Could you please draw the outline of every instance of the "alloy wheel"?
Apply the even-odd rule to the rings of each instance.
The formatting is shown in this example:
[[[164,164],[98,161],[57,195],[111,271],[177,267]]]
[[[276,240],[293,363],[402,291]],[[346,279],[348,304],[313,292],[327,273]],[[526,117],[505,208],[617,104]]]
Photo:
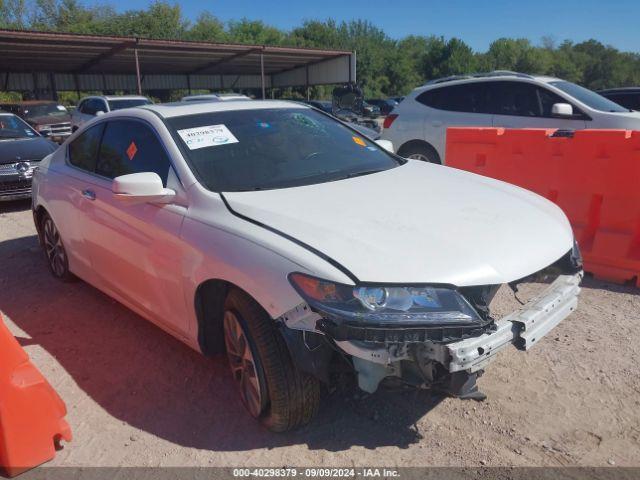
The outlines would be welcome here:
[[[426,155],[419,153],[416,153],[409,155],[407,158],[421,161],[430,162],[430,160]]]
[[[62,244],[60,235],[52,219],[47,217],[44,222],[44,240],[45,252],[51,268],[55,276],[60,277],[64,276],[66,269],[66,253]]]
[[[242,400],[245,406],[254,417],[259,417],[262,412],[263,406],[263,399],[262,390],[255,361],[251,347],[243,328],[238,318],[234,312],[228,310],[224,312],[224,335],[227,354],[233,377],[239,388]]]

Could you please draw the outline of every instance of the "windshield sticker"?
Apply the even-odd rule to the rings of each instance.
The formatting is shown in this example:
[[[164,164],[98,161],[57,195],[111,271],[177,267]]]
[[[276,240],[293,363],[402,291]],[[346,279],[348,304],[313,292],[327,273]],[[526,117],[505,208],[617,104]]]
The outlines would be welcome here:
[[[223,123],[218,125],[214,125],[178,130],[178,133],[189,149],[192,150],[208,147],[236,143],[240,142]]]
[[[269,128],[272,126],[269,123],[265,122],[257,122],[257,126],[260,128]]]
[[[360,138],[361,137],[353,136],[352,139],[354,142],[355,143],[361,146],[366,147],[366,145],[365,141]]]
[[[132,161],[138,150],[136,145],[134,141],[132,141],[126,151],[126,153],[130,161]]]
[[[27,135],[32,136],[35,134],[31,131],[32,130],[26,129],[24,130]]]
[[[60,105],[58,105],[57,108],[60,112],[61,111],[65,112],[66,110],[66,108],[64,106]]]

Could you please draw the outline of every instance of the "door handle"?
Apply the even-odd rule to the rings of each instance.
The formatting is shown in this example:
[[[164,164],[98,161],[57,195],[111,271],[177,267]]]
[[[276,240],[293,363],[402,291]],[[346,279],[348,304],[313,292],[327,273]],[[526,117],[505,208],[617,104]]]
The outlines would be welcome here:
[[[94,191],[89,189],[86,189],[82,191],[82,195],[87,199],[92,201],[96,199],[96,195]]]
[[[441,121],[436,120],[432,121],[432,126],[435,127],[440,127],[444,124],[443,123],[442,121]]]

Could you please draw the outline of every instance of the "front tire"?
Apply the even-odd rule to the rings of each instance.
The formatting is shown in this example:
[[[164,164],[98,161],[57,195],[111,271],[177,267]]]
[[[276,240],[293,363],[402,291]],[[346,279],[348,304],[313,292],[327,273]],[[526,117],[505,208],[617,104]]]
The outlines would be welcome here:
[[[240,391],[240,395],[243,403],[251,415],[273,432],[282,432],[294,429],[307,423],[314,417],[318,409],[320,400],[320,386],[317,379],[297,369],[293,363],[285,343],[273,320],[269,316],[255,301],[238,289],[231,289],[226,298],[224,310],[224,334],[228,357],[233,377]]]
[[[45,213],[42,217],[41,222],[42,240],[42,244],[50,272],[56,278],[65,282],[69,282],[75,280],[75,278],[69,269],[68,258],[59,232],[55,224],[49,214]]]

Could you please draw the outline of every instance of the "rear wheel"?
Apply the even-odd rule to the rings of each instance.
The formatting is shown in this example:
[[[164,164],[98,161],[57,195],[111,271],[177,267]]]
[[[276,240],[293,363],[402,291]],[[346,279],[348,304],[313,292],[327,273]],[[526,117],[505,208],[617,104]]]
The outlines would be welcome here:
[[[75,279],[74,275],[69,271],[68,258],[60,234],[55,224],[49,215],[45,213],[42,217],[41,224],[43,244],[44,251],[48,262],[49,269],[53,276],[63,281],[71,281]]]
[[[243,403],[251,415],[272,431],[281,432],[293,429],[309,422],[315,414],[319,406],[320,388],[318,380],[300,371],[294,366],[285,343],[273,320],[269,316],[255,301],[238,289],[231,289],[227,297],[224,309],[224,335],[227,354],[232,374],[238,388]]]
[[[409,143],[401,148],[398,154],[403,157],[406,158],[423,161],[436,164],[442,164],[440,157],[435,149],[431,146],[425,143],[415,143]]]

